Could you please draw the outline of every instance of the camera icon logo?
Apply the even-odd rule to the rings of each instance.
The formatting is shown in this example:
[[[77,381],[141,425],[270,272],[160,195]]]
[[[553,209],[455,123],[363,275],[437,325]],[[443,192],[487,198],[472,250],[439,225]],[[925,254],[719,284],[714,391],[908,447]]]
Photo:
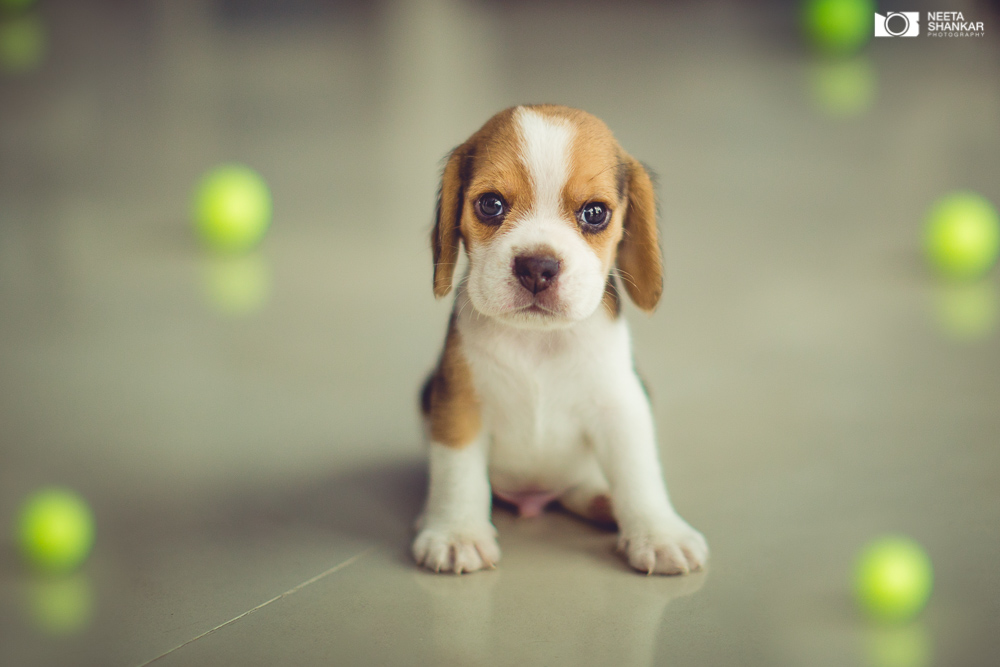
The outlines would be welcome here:
[[[874,16],[874,37],[915,37],[919,35],[919,12],[888,12],[884,16],[876,12]]]

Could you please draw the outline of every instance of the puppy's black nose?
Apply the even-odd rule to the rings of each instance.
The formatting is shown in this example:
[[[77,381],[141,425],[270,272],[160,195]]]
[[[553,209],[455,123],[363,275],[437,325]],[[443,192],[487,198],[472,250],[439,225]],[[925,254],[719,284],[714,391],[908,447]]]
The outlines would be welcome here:
[[[560,261],[550,256],[517,256],[514,260],[514,272],[522,285],[534,295],[546,289],[555,281],[560,269]]]

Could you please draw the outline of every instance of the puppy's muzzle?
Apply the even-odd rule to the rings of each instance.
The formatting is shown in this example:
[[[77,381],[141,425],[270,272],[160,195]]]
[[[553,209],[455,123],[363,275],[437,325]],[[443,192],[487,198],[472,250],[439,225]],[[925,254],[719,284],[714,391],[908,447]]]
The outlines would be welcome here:
[[[560,261],[554,257],[545,255],[537,256],[522,256],[515,256],[513,270],[522,286],[534,295],[545,290],[555,282],[560,270]]]

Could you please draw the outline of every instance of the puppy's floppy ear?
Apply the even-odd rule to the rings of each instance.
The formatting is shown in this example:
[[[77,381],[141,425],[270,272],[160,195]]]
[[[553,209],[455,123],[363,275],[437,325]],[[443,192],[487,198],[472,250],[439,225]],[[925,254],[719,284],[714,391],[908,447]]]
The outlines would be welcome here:
[[[627,169],[627,205],[624,223],[624,234],[617,251],[617,265],[626,290],[634,303],[643,311],[652,312],[658,303],[663,287],[663,270],[656,218],[656,202],[653,184],[649,174],[642,164],[627,155],[625,161]]]
[[[449,294],[453,284],[453,277],[458,258],[459,246],[461,238],[460,225],[461,215],[464,202],[464,187],[467,174],[467,161],[471,156],[471,146],[463,144],[452,151],[444,169],[439,190],[435,224],[431,235],[434,263],[434,295],[439,298]]]

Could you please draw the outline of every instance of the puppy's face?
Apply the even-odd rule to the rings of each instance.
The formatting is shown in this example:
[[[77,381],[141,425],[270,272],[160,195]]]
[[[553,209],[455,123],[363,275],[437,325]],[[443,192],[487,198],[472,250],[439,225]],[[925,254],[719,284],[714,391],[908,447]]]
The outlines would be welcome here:
[[[451,154],[443,176],[433,243],[435,252],[435,292],[439,297],[450,291],[459,239],[464,240],[469,259],[467,292],[473,306],[483,314],[515,326],[531,328],[562,327],[590,316],[601,303],[615,258],[627,291],[640,307],[651,311],[660,295],[662,279],[652,186],[644,169],[621,149],[603,122],[581,111],[556,106],[514,107],[498,114]]]

